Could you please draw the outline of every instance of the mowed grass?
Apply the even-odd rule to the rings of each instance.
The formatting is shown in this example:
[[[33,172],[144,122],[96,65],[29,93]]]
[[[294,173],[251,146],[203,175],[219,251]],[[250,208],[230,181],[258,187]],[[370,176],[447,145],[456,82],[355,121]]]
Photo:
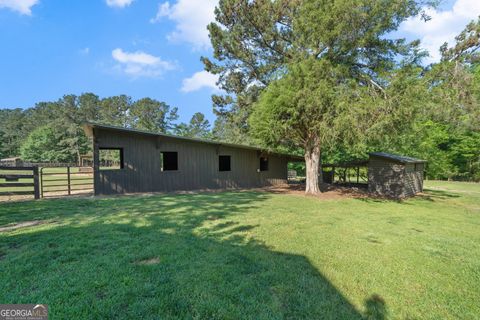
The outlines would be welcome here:
[[[60,199],[0,204],[0,226],[40,219],[44,224],[0,232],[0,303],[48,303],[51,319],[132,319],[426,319],[479,319],[480,312],[480,184],[427,182],[426,195],[401,202],[367,199],[320,200],[312,197],[254,192],[232,192],[186,195],[164,195],[77,199]]]

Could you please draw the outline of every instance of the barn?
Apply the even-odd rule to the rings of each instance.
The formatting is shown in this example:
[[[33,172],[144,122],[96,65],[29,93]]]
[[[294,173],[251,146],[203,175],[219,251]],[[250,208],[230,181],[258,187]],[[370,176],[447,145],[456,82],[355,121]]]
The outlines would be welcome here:
[[[381,195],[396,198],[403,198],[411,196],[423,191],[423,184],[425,165],[426,161],[409,157],[380,152],[369,153],[368,170],[368,188],[370,192]]]
[[[260,148],[200,139],[189,138],[91,123],[83,125],[87,136],[92,137],[93,145],[94,189],[96,195],[147,192],[162,192],[209,189],[252,188],[278,185],[287,183],[287,165],[289,161],[303,161],[303,157],[292,155],[269,152]]]

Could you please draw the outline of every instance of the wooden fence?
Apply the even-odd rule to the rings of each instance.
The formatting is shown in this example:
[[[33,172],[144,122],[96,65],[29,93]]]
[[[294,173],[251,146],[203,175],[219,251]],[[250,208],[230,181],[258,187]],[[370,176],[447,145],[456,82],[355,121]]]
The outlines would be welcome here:
[[[40,199],[40,194],[39,171],[38,166],[28,167],[22,167],[0,166],[0,196],[33,195],[35,199]]]
[[[41,198],[86,194],[93,193],[93,168],[89,167],[76,167],[66,166],[68,167],[50,168],[40,168],[41,188]]]
[[[50,197],[68,196],[72,195],[93,194],[93,169],[90,167],[73,167],[69,166],[63,167],[44,167],[40,168],[37,166],[0,166],[0,201],[20,199],[32,196],[36,199]]]

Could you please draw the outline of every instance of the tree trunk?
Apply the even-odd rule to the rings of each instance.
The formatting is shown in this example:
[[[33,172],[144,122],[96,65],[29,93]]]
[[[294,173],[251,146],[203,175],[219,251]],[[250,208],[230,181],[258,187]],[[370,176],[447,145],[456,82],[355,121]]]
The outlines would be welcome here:
[[[320,155],[321,155],[319,142],[316,139],[306,146],[305,151],[306,176],[306,188],[305,192],[308,194],[317,194],[320,192],[319,179],[320,159]]]

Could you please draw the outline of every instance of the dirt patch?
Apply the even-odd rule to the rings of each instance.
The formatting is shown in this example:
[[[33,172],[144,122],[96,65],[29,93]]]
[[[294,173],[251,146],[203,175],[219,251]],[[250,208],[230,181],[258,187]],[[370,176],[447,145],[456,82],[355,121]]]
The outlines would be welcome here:
[[[325,184],[321,187],[322,192],[317,195],[305,195],[305,184],[297,183],[293,184],[286,184],[275,186],[256,188],[242,188],[220,189],[203,189],[184,191],[160,192],[138,193],[130,193],[110,195],[98,195],[94,197],[97,198],[126,197],[134,195],[141,196],[170,195],[186,195],[193,195],[201,193],[243,192],[265,192],[281,194],[291,194],[300,195],[308,197],[313,197],[325,200],[336,199],[356,198],[383,199],[389,199],[381,196],[374,195],[368,192],[366,185],[364,187],[350,186],[344,186]],[[218,218],[212,215],[207,218],[210,220],[215,220]]]
[[[42,198],[56,198],[65,197],[92,196],[94,192],[93,191],[93,187],[92,189],[80,190],[71,190],[71,194],[69,195],[68,196],[68,191],[44,191],[44,197]]]
[[[1,227],[0,228],[0,232],[5,232],[14,230],[22,228],[34,226],[44,224],[49,222],[51,221],[39,220],[33,220],[31,221],[26,221]]]
[[[93,189],[87,189],[83,190],[71,190],[71,195],[68,195],[68,191],[45,191],[42,199],[59,198],[70,198],[89,197],[94,195]],[[34,195],[9,195],[7,196],[0,196],[0,202],[18,202],[34,200]]]
[[[0,196],[0,202],[16,202],[25,201],[34,200],[34,196],[32,195],[10,195],[6,196]]]
[[[334,185],[328,185],[326,184],[321,187],[322,192],[317,195],[305,195],[305,184],[289,184],[287,185],[269,187],[263,190],[274,193],[285,194],[292,194],[318,198],[324,200],[330,200],[350,198],[370,198],[375,197],[364,187],[349,187]]]
[[[139,265],[152,265],[160,263],[160,259],[158,257],[154,257],[154,258],[147,259],[134,262],[134,264]]]

